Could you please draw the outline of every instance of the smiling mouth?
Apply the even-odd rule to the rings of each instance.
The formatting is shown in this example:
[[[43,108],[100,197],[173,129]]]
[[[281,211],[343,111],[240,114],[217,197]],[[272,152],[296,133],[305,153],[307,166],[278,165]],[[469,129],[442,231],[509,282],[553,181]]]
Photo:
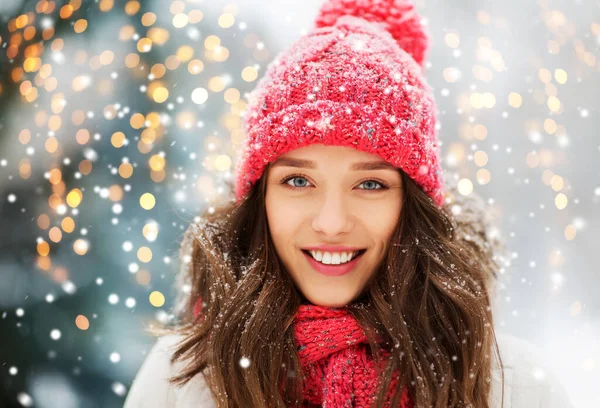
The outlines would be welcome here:
[[[367,249],[359,250],[356,256],[355,256],[349,261],[343,263],[335,264],[326,264],[316,260],[312,255],[310,251],[302,249],[307,260],[307,261],[314,271],[320,274],[332,277],[340,276],[345,275],[351,272],[356,268],[362,257]]]
[[[353,255],[352,260],[344,263],[336,264],[331,263],[329,264],[325,264],[320,261],[318,261],[312,256],[311,251],[303,249],[300,250],[316,261],[324,265],[331,266],[340,266],[352,261],[353,261],[361,257],[366,251],[366,249],[362,249],[355,252],[355,255]]]

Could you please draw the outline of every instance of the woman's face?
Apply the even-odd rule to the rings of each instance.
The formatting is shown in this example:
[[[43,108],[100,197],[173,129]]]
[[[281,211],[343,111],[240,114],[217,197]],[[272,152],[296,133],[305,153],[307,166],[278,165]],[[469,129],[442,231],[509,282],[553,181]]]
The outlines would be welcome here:
[[[399,220],[403,199],[402,181],[399,170],[375,155],[360,151],[350,147],[314,144],[285,153],[271,164],[267,174],[266,207],[269,230],[279,257],[298,288],[312,304],[333,307],[343,307],[359,297],[381,263],[387,250],[392,232]],[[335,249],[314,253],[315,259],[302,249],[320,245],[341,246],[367,250],[348,265],[321,265],[347,261],[347,257]],[[332,274],[322,273],[325,268]]]

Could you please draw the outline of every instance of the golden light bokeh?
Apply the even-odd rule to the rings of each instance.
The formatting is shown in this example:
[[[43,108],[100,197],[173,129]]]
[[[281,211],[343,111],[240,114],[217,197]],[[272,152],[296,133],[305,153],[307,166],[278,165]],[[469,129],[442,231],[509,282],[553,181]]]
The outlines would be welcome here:
[[[557,129],[557,125],[555,121],[552,119],[549,118],[544,121],[544,130],[549,134],[553,134],[555,133]]]
[[[486,152],[482,151],[476,151],[474,154],[474,161],[477,166],[482,167],[486,166],[488,162],[488,156]]]
[[[477,92],[473,92],[470,97],[470,101],[473,108],[479,109],[486,108],[490,109],[494,107],[496,102],[495,96],[491,93],[487,92],[481,93]]]
[[[550,110],[554,112],[558,112],[560,110],[561,106],[560,102],[558,98],[554,96],[550,96],[547,101],[547,105]]]
[[[161,120],[160,116],[158,112],[150,112],[146,115],[145,119],[145,123],[148,128],[156,129],[157,128],[161,125]]]
[[[108,12],[109,11],[113,8],[114,4],[114,0],[100,0],[99,9],[104,12]]]
[[[461,73],[459,69],[452,67],[448,67],[443,70],[442,74],[444,78],[445,81],[449,83],[454,83],[458,81],[461,77]]]
[[[509,95],[509,105],[514,108],[519,108],[522,104],[522,98],[520,94],[516,92],[511,92]]]
[[[61,230],[57,227],[52,227],[48,232],[48,236],[51,241],[55,243],[56,243],[60,242],[62,238],[62,234]]]
[[[172,22],[173,26],[177,28],[182,28],[186,26],[187,26],[189,20],[188,19],[188,15],[184,13],[178,13],[173,17]]]
[[[218,24],[221,28],[228,28],[232,26],[235,22],[235,18],[232,14],[228,13],[225,13],[220,16],[219,15]]]
[[[215,160],[214,165],[216,170],[221,171],[226,171],[230,169],[232,162],[231,158],[229,156],[225,155],[218,155]]]
[[[226,84],[225,83],[224,79],[220,76],[215,76],[211,78],[210,78],[208,82],[208,87],[211,91],[215,92],[219,92],[225,89]]]
[[[55,185],[61,182],[62,180],[62,173],[59,168],[54,168],[49,171],[49,177],[48,179],[51,184]]]
[[[150,144],[154,143],[157,137],[157,133],[155,129],[151,128],[147,128],[142,131],[140,140],[141,142],[146,144]]]
[[[87,28],[88,24],[87,20],[83,19],[78,19],[74,25],[74,31],[77,33],[83,33]]]
[[[112,202],[117,202],[122,200],[124,195],[123,189],[120,185],[116,184],[114,184],[109,187],[109,194],[108,196],[109,200],[114,201]]]
[[[133,173],[133,167],[129,162],[125,162],[120,165],[118,170],[119,174],[122,178],[126,179],[131,177]]]
[[[191,10],[188,14],[188,22],[191,24],[195,24],[200,22],[203,18],[203,14],[201,10],[195,9]]]
[[[473,127],[474,137],[478,140],[485,140],[487,136],[488,132],[487,128],[484,124],[478,124]]]
[[[124,9],[127,15],[135,15],[140,9],[140,3],[137,1],[128,1],[125,5],[125,9]]]
[[[44,229],[48,229],[50,225],[50,219],[47,214],[40,214],[37,219],[37,223],[39,228]]]
[[[142,24],[145,26],[149,26],[153,25],[156,21],[157,16],[156,15],[156,14],[151,12],[148,12],[144,13],[141,19]]]
[[[125,61],[125,66],[129,68],[133,68],[137,67],[140,61],[140,59],[139,54],[135,53],[131,53],[126,56]]]
[[[79,129],[76,134],[76,140],[78,144],[83,145],[87,143],[90,139],[90,134],[88,130],[86,129]]]
[[[491,179],[491,174],[488,169],[482,168],[477,171],[476,176],[477,181],[480,185],[484,185],[489,183]]]
[[[494,78],[493,72],[488,68],[480,65],[475,65],[472,69],[473,75],[479,80],[485,82],[491,82]]]
[[[154,195],[150,193],[144,193],[140,198],[140,205],[143,209],[148,210],[153,209],[156,203]]]
[[[149,38],[144,37],[137,41],[137,50],[142,53],[144,53],[149,52],[152,48],[152,40]]]
[[[91,161],[86,159],[83,159],[79,164],[78,168],[79,172],[83,175],[89,175],[93,169],[93,165]]]
[[[158,308],[163,306],[165,302],[165,298],[163,294],[161,292],[157,291],[153,291],[149,296],[149,301],[151,305]]]
[[[149,160],[149,164],[150,168],[154,171],[160,171],[164,169],[165,167],[165,160],[163,156],[156,154],[158,155],[153,155]]]
[[[79,255],[84,255],[88,252],[89,248],[89,243],[87,240],[83,239],[78,239],[74,242],[73,246],[74,252]]]
[[[123,132],[118,131],[118,132],[113,133],[111,137],[111,143],[113,147],[120,148],[124,145],[125,140],[125,136]]]
[[[176,70],[181,64],[181,60],[175,55],[171,55],[166,58],[165,62],[165,66],[170,70]]]
[[[72,83],[72,87],[73,91],[78,92],[80,92],[84,90],[90,86],[92,81],[90,77],[86,75],[81,75],[73,78]]]
[[[560,84],[564,84],[567,82],[567,78],[568,76],[566,71],[562,69],[556,69],[555,72],[555,80]]]
[[[235,88],[230,88],[226,90],[224,94],[224,98],[226,102],[232,104],[237,103],[240,99],[241,96],[239,91]]]
[[[31,132],[28,130],[30,129],[24,129],[19,133],[18,138],[19,142],[24,145],[28,144],[30,142],[31,138]]]
[[[529,154],[528,152],[526,159],[527,165],[531,168],[535,168],[539,165],[540,161],[540,159],[537,153],[538,152],[530,152]]]
[[[576,235],[576,228],[574,225],[570,224],[566,226],[564,230],[564,238],[570,241],[575,239]]]
[[[48,243],[44,241],[41,242],[37,244],[37,251],[40,256],[48,256],[49,252],[50,252],[50,248]]]
[[[155,102],[160,103],[161,103],[165,102],[168,98],[169,97],[169,93],[167,89],[166,88],[161,86],[162,87],[158,87],[153,91],[152,96]]]
[[[151,276],[149,272],[143,269],[139,269],[135,276],[135,278],[137,283],[144,286],[148,285],[151,281]]]
[[[161,63],[158,63],[153,65],[151,69],[151,73],[154,77],[156,79],[162,78],[165,74],[166,73],[166,69],[165,65]]]
[[[180,0],[173,0],[170,5],[169,10],[172,14],[178,14],[184,12],[185,10],[186,5],[184,1]]]
[[[226,47],[218,46],[213,50],[212,57],[215,61],[220,62],[226,61],[228,59],[229,55],[229,51]]]
[[[543,68],[538,71],[538,73],[539,79],[544,83],[548,83],[551,81],[552,77],[550,71],[544,68]]]
[[[30,57],[26,58],[23,64],[23,68],[25,72],[34,72],[38,71],[41,66],[41,59],[37,57]]]
[[[88,318],[83,315],[78,315],[75,320],[76,327],[81,330],[85,331],[89,329],[90,325]]]
[[[454,32],[448,32],[444,37],[445,42],[448,47],[453,48],[457,48],[460,44],[460,39],[458,33]]]
[[[210,35],[206,37],[204,41],[204,45],[206,49],[211,51],[215,48],[220,45],[221,42],[219,37],[215,35]]]
[[[59,14],[62,19],[66,19],[70,18],[74,11],[72,6],[68,4],[63,6],[62,6],[59,12]]]
[[[150,177],[153,182],[159,183],[163,181],[166,177],[166,172],[163,170],[159,171],[151,171]]]
[[[555,200],[555,204],[557,208],[557,209],[562,210],[567,207],[568,201],[568,199],[566,195],[562,193],[560,193],[556,195]]]
[[[28,179],[31,175],[31,165],[28,159],[21,159],[19,162],[19,174],[22,179]]]
[[[194,55],[194,50],[191,46],[187,45],[182,45],[184,46],[180,46],[177,50],[176,53],[177,58],[182,62],[186,62],[190,60]]]
[[[153,27],[149,29],[147,34],[152,43],[159,45],[163,45],[167,42],[170,37],[170,33],[167,29],[157,27]]]
[[[75,224],[74,220],[70,217],[66,216],[61,222],[61,227],[65,233],[71,233],[73,232],[75,228]]]
[[[466,196],[470,195],[473,191],[473,184],[470,179],[464,178],[458,182],[457,186],[459,193]]]
[[[143,246],[138,249],[137,253],[137,257],[140,262],[147,263],[151,261],[152,259],[152,252],[150,248],[146,246]]]
[[[67,196],[66,200],[67,204],[73,208],[75,208],[79,206],[83,198],[83,194],[81,190],[77,188],[76,188],[72,190],[71,190]]]
[[[188,63],[188,72],[191,74],[195,75],[201,73],[204,69],[204,65],[202,61],[198,59],[194,59]]]
[[[158,234],[159,228],[158,224],[156,222],[152,221],[144,225],[142,232],[144,237],[149,241],[152,242],[156,240]]]
[[[130,123],[131,127],[135,129],[139,129],[144,126],[145,120],[145,116],[140,113],[136,113],[132,115],[130,119]]]
[[[105,50],[100,54],[99,58],[102,65],[109,65],[113,62],[115,57],[113,51],[109,50]]]
[[[564,181],[562,177],[558,175],[554,174],[551,179],[550,184],[553,190],[557,192],[563,189],[564,185]]]

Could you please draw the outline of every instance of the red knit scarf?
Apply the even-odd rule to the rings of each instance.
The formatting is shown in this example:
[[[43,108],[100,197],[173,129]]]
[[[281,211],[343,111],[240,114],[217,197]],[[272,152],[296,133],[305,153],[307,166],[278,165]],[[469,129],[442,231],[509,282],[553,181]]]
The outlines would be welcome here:
[[[347,309],[302,304],[294,318],[294,329],[299,356],[303,371],[307,376],[304,388],[304,407],[340,408],[369,407],[373,403],[379,380],[376,378],[374,361],[367,351],[368,344],[366,336],[356,320]],[[398,382],[399,373],[397,371],[392,379],[384,407],[389,408],[392,394]],[[408,394],[408,388],[404,388],[399,408],[415,408]],[[194,305],[193,315],[198,316],[202,310],[201,298]],[[389,356],[389,351],[382,349],[382,356]]]
[[[378,384],[373,358],[367,353],[368,345],[367,338],[356,320],[346,308],[331,308],[314,305],[301,305],[294,322],[294,327],[299,356],[303,369],[307,376],[304,394],[305,406],[320,406],[328,408],[370,407],[373,403]],[[399,375],[397,371],[393,377],[384,407],[389,407],[392,394],[398,382]],[[413,406],[408,394],[408,388],[405,387],[401,398],[400,408],[412,408]],[[389,356],[389,351],[382,349],[383,356]]]

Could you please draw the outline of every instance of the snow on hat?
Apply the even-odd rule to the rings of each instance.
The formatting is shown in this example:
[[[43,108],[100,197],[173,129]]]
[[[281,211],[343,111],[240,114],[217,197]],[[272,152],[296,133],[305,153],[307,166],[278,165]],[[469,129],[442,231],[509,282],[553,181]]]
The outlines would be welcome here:
[[[443,184],[436,130],[436,107],[432,91],[422,75],[422,65],[429,42],[429,38],[410,0],[329,0],[322,6],[316,19],[315,29],[281,52],[267,68],[265,73],[249,96],[244,121],[246,137],[236,169],[235,195],[239,202],[261,176],[267,164],[286,152],[312,144],[347,146],[376,155],[404,171],[440,207],[443,203]]]

